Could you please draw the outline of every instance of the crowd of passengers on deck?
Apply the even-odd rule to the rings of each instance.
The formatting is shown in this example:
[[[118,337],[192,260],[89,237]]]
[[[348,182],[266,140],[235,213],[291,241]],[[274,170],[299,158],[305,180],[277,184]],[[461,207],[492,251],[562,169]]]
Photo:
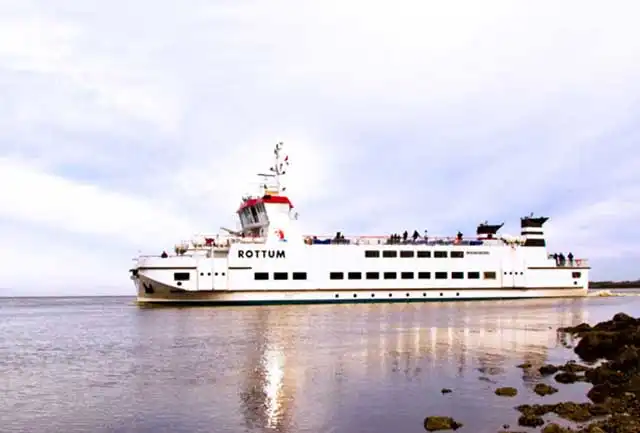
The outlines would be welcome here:
[[[402,235],[395,233],[391,235],[385,240],[381,239],[377,242],[380,244],[393,245],[419,244],[440,245],[456,245],[460,244],[477,245],[483,244],[481,240],[464,240],[462,232],[458,232],[456,236],[448,239],[441,239],[429,240],[427,229],[422,236],[416,229],[410,237],[409,232],[405,230]],[[335,236],[331,239],[319,239],[315,236],[307,240],[307,244],[352,244],[351,240],[345,238],[343,232],[337,232]]]
[[[566,257],[565,257],[563,253],[554,253],[550,255],[550,258],[553,258],[555,261],[557,266],[561,267],[569,265],[570,267],[574,266],[574,257],[573,255],[570,251]]]

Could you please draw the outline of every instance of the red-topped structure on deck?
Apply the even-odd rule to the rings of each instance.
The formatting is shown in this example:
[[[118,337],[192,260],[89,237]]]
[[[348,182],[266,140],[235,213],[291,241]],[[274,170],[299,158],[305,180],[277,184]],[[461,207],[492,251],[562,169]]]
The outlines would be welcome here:
[[[275,160],[268,173],[258,173],[262,181],[260,187],[262,191],[262,196],[245,196],[237,212],[240,219],[243,234],[251,236],[261,236],[268,237],[269,226],[277,225],[278,238],[286,227],[281,227],[284,223],[283,219],[290,219],[289,211],[293,209],[293,205],[288,197],[282,194],[286,189],[281,183],[281,177],[286,174],[289,163],[289,156],[281,156],[282,142],[276,144],[274,151]]]

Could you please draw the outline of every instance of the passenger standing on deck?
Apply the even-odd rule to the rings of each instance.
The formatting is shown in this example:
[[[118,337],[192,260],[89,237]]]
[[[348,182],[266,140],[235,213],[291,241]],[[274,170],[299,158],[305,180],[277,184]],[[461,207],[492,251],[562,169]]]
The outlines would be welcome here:
[[[569,261],[570,266],[573,266],[573,261],[574,257],[572,253],[570,251],[567,257]]]
[[[565,257],[563,253],[560,253],[559,256],[559,264],[560,266],[564,266],[566,262],[566,261]]]
[[[559,267],[559,255],[556,253],[555,252],[552,256],[555,261],[557,267],[558,265]]]
[[[412,237],[413,241],[413,243],[416,243],[419,236],[419,234],[417,230],[414,230]]]
[[[406,245],[408,237],[408,232],[405,230],[402,236],[403,241]]]

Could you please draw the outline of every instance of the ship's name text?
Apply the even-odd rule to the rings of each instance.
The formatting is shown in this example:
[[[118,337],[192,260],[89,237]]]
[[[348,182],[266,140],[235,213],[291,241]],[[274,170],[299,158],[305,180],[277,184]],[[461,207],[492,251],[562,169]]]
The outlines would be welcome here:
[[[275,250],[258,249],[254,250],[238,250],[238,258],[274,258],[278,259],[282,258],[282,259],[286,258],[284,250]]]

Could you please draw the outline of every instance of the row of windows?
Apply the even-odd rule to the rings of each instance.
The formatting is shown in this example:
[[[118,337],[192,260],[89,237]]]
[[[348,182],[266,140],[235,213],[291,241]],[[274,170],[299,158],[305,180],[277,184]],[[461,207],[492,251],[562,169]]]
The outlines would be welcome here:
[[[382,274],[382,279],[398,279],[398,272],[364,272],[364,276],[362,272],[346,272],[347,279],[354,280],[360,280],[364,278],[369,280],[380,279]],[[432,279],[432,273],[430,272],[400,272],[400,279]],[[285,272],[273,272],[273,279],[280,281],[289,279],[289,274]],[[291,274],[292,280],[306,280],[308,275],[304,272],[294,272]],[[331,280],[340,280],[345,279],[345,272],[331,272],[329,276]],[[265,272],[257,272],[253,274],[255,280],[269,280],[269,273]],[[449,278],[449,272],[434,272],[434,279],[445,279]],[[462,272],[451,272],[450,278],[455,279],[464,279],[466,273]],[[480,272],[467,272],[467,279],[480,279]],[[496,279],[496,272],[483,272],[483,279]]]
[[[289,279],[289,274],[286,272],[273,272],[273,280],[283,281]],[[292,280],[307,280],[307,272],[294,272],[290,275]],[[269,273],[265,272],[258,272],[254,273],[254,280],[269,280]]]
[[[410,250],[403,250],[399,251],[393,250],[383,250],[382,252],[378,250],[365,250],[365,258],[378,258],[382,256],[384,258],[394,258],[398,257],[403,258],[432,258],[432,253],[430,250],[420,250],[416,251]],[[433,251],[433,257],[436,258],[448,258],[448,251]],[[462,251],[450,251],[450,258],[464,258],[464,252]]]
[[[174,281],[188,281],[191,275],[187,272],[176,272],[174,275]],[[363,279],[363,272],[347,272],[347,279],[354,280],[358,280]],[[274,280],[289,280],[289,275],[285,272],[276,272],[272,274]],[[307,280],[307,272],[293,272],[291,276],[293,280]],[[253,275],[255,280],[268,280],[270,275],[266,272],[257,272]],[[345,278],[344,272],[330,272],[330,280],[341,280]],[[380,272],[364,272],[365,279],[380,279]],[[415,279],[415,272],[400,272],[400,279]],[[383,279],[397,279],[397,272],[382,272]],[[417,272],[417,279],[431,279],[431,272]],[[464,272],[454,272],[451,272],[451,279],[464,279]],[[435,272],[435,279],[448,279],[448,272]],[[467,272],[467,279],[480,279],[480,272]],[[496,279],[496,272],[484,272],[483,279]],[[582,273],[573,271],[572,278],[580,278]]]
[[[416,278],[421,279],[432,279],[432,272],[399,272],[365,272],[364,275],[365,279],[380,279],[381,275],[383,279],[397,279],[399,274],[400,279],[412,279]],[[354,280],[358,280],[363,279],[363,273],[359,272],[346,272],[347,279]],[[330,280],[340,280],[345,279],[345,272],[330,272]],[[465,279],[465,273],[463,272],[450,272],[450,279]],[[434,272],[434,279],[445,279],[449,278],[449,272]],[[467,272],[467,279],[480,279],[480,272]],[[496,272],[483,272],[483,279],[496,279]]]

